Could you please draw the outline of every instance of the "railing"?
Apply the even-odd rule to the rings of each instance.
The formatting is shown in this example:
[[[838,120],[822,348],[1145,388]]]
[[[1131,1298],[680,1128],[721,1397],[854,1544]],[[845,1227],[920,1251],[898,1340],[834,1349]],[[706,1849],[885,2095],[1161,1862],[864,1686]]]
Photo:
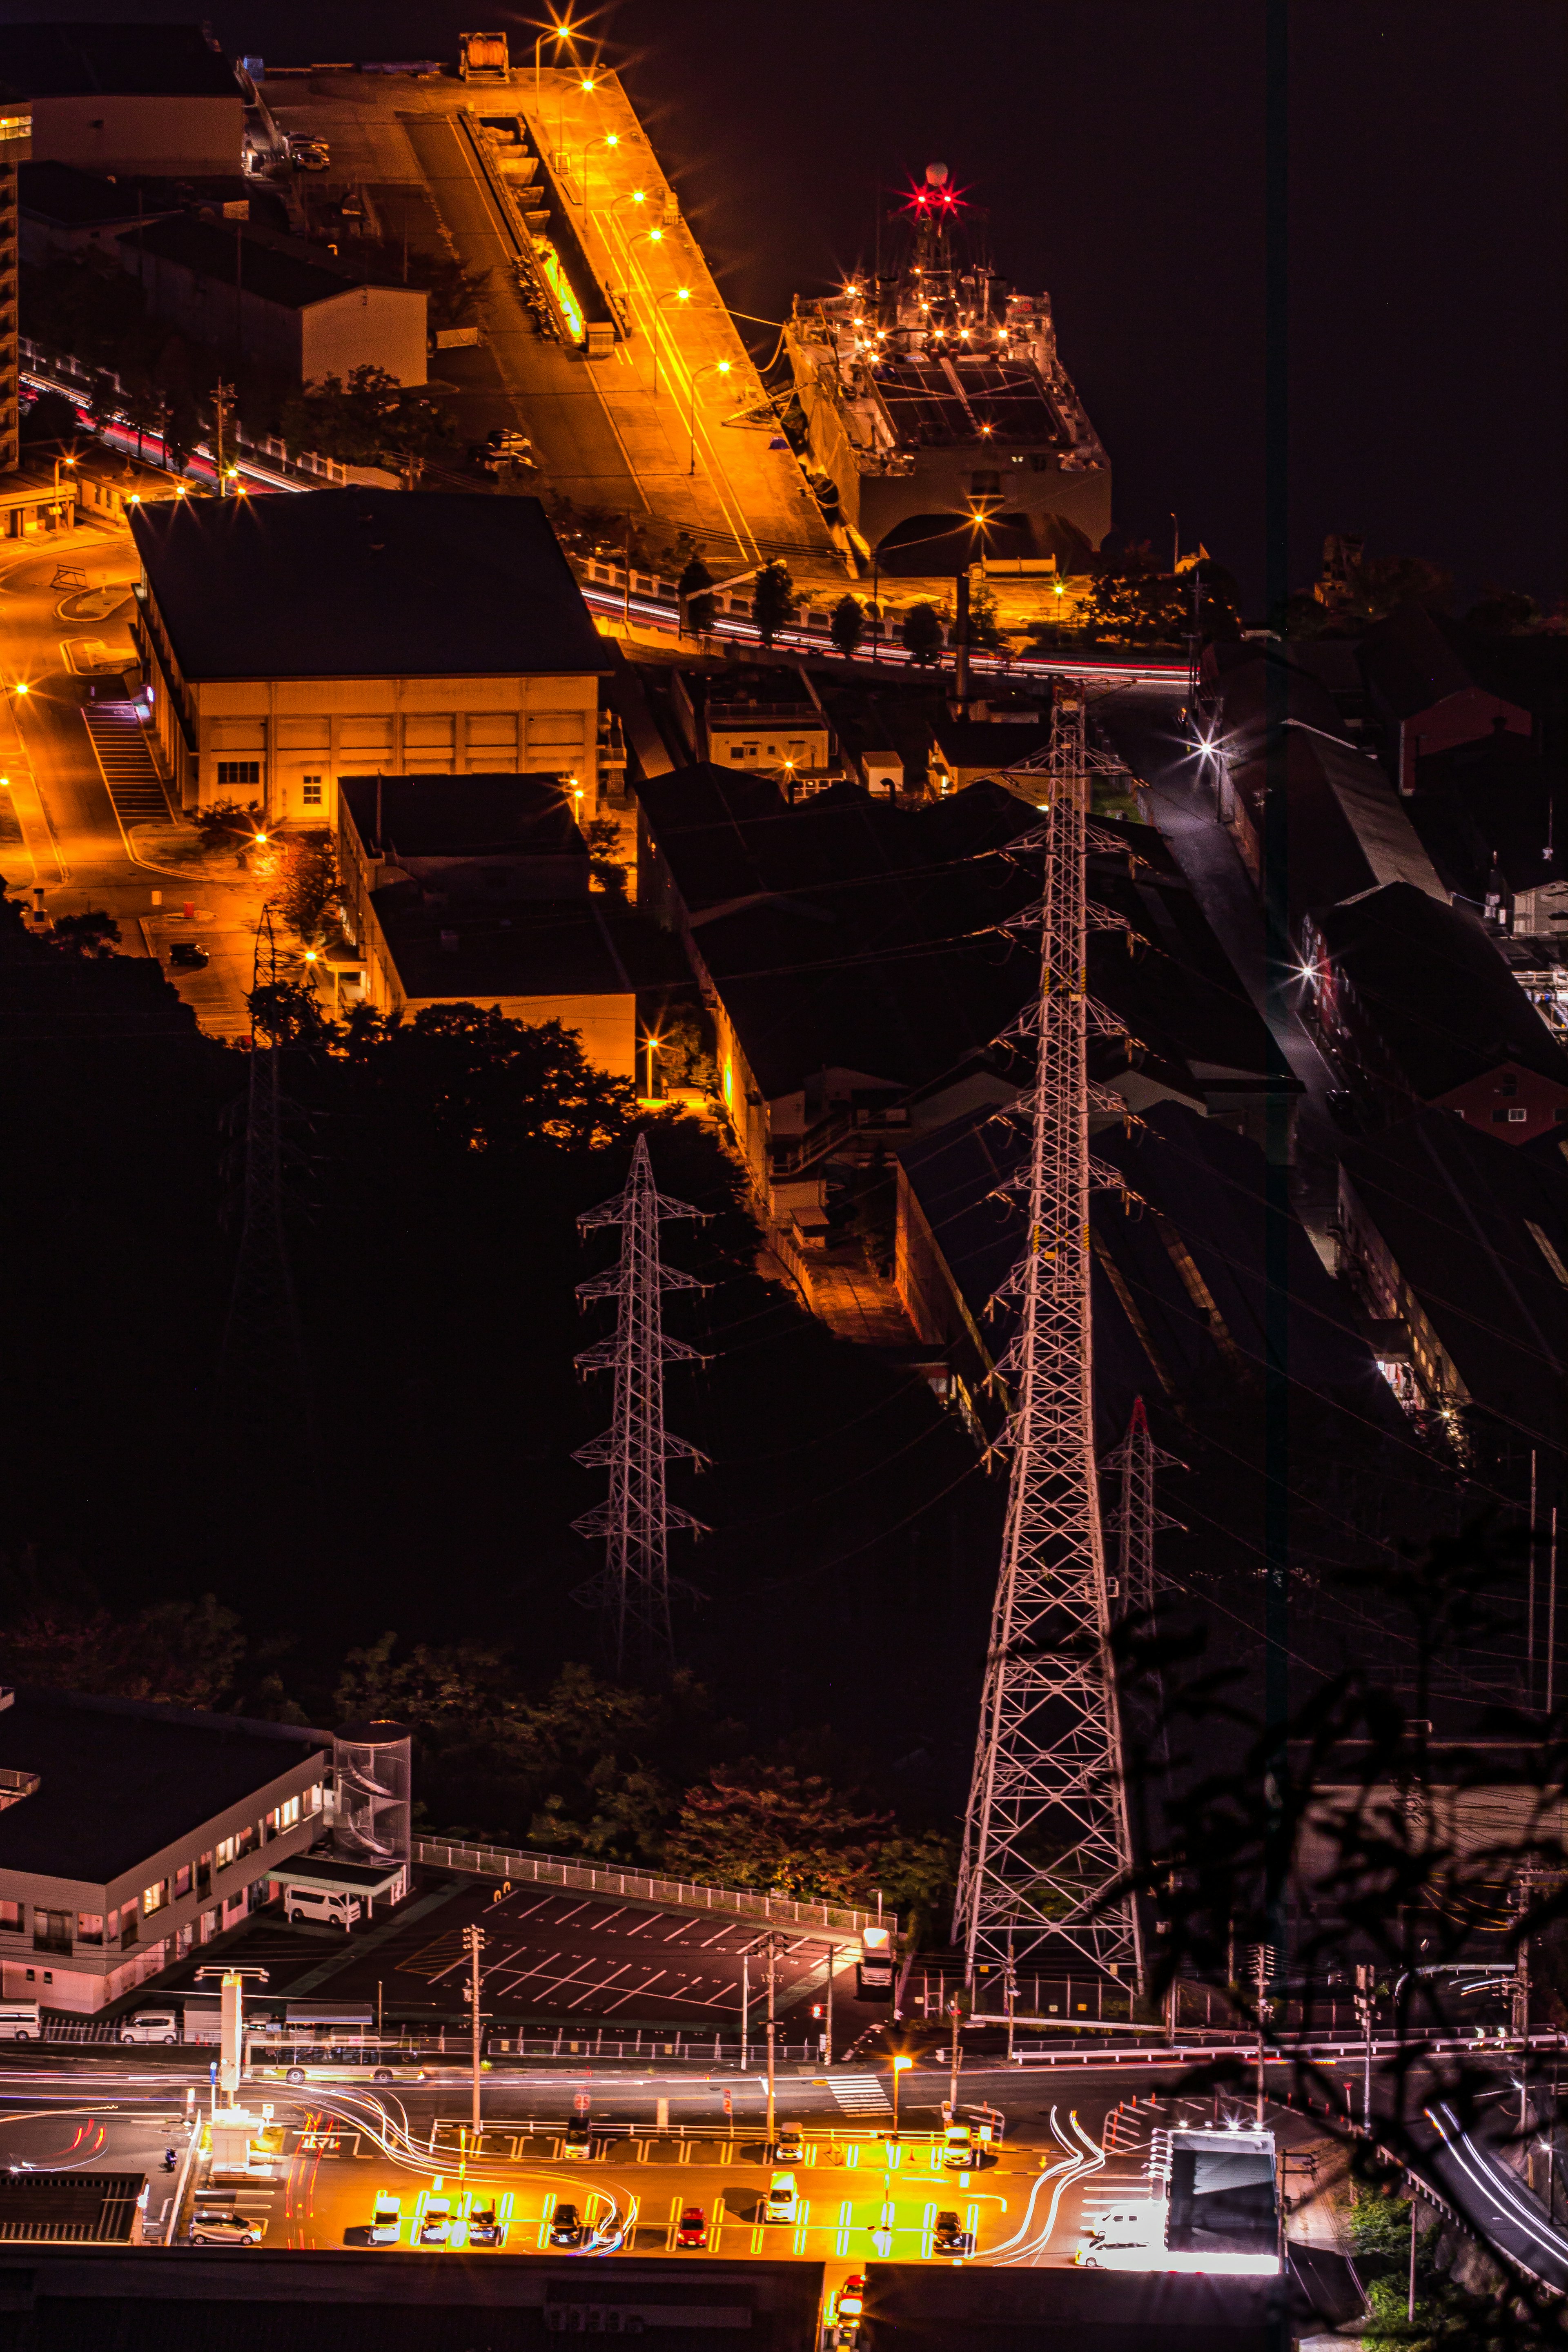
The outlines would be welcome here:
[[[415,1840],[411,1858],[426,1866],[554,1885],[586,1892],[631,1897],[677,1908],[700,1910],[818,1928],[857,1938],[865,1927],[883,1922],[880,1896],[874,1911],[805,1902],[758,1890],[723,1887],[672,1880],[630,1869],[602,1866],[545,1854],[428,1840]]]

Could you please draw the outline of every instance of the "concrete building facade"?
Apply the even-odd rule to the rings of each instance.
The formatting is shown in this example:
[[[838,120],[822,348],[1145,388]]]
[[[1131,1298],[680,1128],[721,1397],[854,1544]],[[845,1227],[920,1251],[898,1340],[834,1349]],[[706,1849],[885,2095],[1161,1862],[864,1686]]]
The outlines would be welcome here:
[[[241,170],[244,98],[233,67],[198,25],[85,23],[0,25],[0,81],[33,97],[34,152],[38,159],[68,163],[90,172],[195,178],[235,177]]]

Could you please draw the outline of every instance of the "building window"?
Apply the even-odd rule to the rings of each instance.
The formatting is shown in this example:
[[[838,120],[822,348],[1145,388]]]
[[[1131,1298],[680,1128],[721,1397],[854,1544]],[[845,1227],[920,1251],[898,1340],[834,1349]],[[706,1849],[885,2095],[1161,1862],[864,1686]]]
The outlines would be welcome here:
[[[259,785],[261,779],[261,764],[259,761],[217,761],[217,782],[219,785]]]
[[[150,1916],[163,1907],[167,1899],[168,1881],[159,1881],[143,1891],[142,1901],[143,1916]]]
[[[179,1866],[176,1872],[174,1884],[174,1896],[176,1901],[191,1893],[193,1866],[188,1864]]]
[[[237,1838],[231,1837],[218,1841],[215,1852],[215,1866],[219,1873],[230,1866],[236,1857],[237,1847]]]
[[[130,1947],[137,1941],[139,1908],[133,1898],[121,1906],[120,1916],[120,1940],[122,1947]]]
[[[34,1942],[36,1950],[68,1953],[72,1950],[73,1915],[68,1912],[34,1908]]]
[[[279,1834],[298,1824],[301,1817],[301,1797],[297,1794],[277,1807],[273,1817],[276,1831]]]
[[[319,777],[307,776],[302,781],[302,803],[307,807],[321,807],[323,803],[323,793],[322,780]]]
[[[1000,475],[997,469],[984,469],[973,473],[971,478],[972,490],[974,494],[984,495],[1000,493]]]
[[[79,1942],[90,1945],[101,1945],[103,1941],[103,1915],[82,1912],[77,1915],[77,1936]]]
[[[0,1900],[0,1931],[15,1933],[20,1932],[23,1925],[23,1906],[19,1901]]]
[[[312,1816],[321,1811],[322,1801],[322,1783],[314,1783],[304,1793],[304,1811],[307,1816]]]

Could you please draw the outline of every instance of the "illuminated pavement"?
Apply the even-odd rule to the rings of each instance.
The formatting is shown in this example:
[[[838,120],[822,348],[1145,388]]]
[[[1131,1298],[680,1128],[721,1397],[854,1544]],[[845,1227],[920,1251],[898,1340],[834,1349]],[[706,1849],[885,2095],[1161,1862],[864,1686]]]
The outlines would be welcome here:
[[[662,226],[665,178],[616,77],[605,73],[584,93],[580,75],[544,68],[537,86],[531,69],[519,69],[509,87],[331,72],[274,81],[265,93],[282,127],[329,141],[332,180],[367,184],[384,212],[416,188],[470,270],[491,273],[481,300],[485,349],[437,353],[432,370],[453,391],[466,439],[479,439],[496,424],[519,424],[533,438],[545,480],[578,503],[629,511],[650,530],[689,528],[711,551],[733,551],[737,570],[777,552],[803,577],[847,578],[793,452],[773,446],[771,424],[741,421],[764,400],[760,379],[685,220]],[[466,103],[480,116],[521,113],[549,154],[565,156],[556,181],[599,278],[626,302],[632,331],[607,358],[591,362],[539,334],[515,291],[493,199],[448,119]]]

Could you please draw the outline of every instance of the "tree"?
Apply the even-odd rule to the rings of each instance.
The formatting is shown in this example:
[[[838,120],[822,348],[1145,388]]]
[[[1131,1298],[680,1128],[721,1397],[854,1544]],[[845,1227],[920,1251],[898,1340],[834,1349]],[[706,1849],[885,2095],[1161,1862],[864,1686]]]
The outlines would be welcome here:
[[[37,1605],[27,1611],[0,1639],[6,1676],[52,1687],[197,1707],[213,1707],[228,1693],[246,1647],[238,1616],[208,1592],[198,1602],[170,1601],[150,1604],[130,1622],[119,1621],[102,1607]]]
[[[794,619],[796,589],[786,565],[776,558],[762,567],[755,578],[752,600],[752,618],[764,646],[771,647],[779,630]]]
[[[293,450],[308,450],[351,464],[397,466],[406,458],[432,457],[456,440],[456,428],[449,415],[427,394],[403,386],[398,377],[367,363],[353,370],[346,383],[334,374],[307,384],[301,394],[285,404],[280,417],[281,436]]]
[[[583,829],[590,854],[590,873],[606,892],[623,898],[626,896],[628,868],[625,856],[621,826],[614,817],[599,816],[591,820]]]
[[[63,394],[47,390],[38,394],[30,406],[22,412],[20,429],[22,440],[28,442],[79,439],[79,424],[75,402]]]
[[[328,917],[338,912],[342,885],[333,845],[328,834],[313,833],[286,837],[280,848],[280,875],[270,896],[290,930],[304,947],[318,945]]]
[[[852,658],[865,634],[867,623],[864,608],[855,597],[847,592],[834,608],[830,617],[829,627],[833,644],[847,661]]]
[[[933,606],[928,601],[912,604],[901,616],[900,626],[900,640],[914,664],[926,666],[935,659],[943,644],[943,632],[941,621]]]
[[[577,1035],[554,1020],[531,1027],[491,1009],[461,1004],[423,1006],[412,1021],[362,1018],[348,1057],[357,1069],[362,1103],[384,1110],[399,1131],[467,1152],[527,1140],[575,1150],[598,1148],[621,1139],[637,1114],[635,1082],[610,1076],[588,1062]]]
[[[876,1885],[876,1864],[893,1816],[868,1811],[837,1793],[820,1775],[802,1775],[789,1766],[752,1765],[714,1769],[707,1783],[687,1790],[674,1833],[666,1846],[666,1863],[677,1874],[709,1883],[757,1887],[805,1899],[851,1902]]]
[[[241,803],[232,798],[223,798],[199,805],[190,812],[190,820],[198,835],[202,850],[209,854],[220,850],[240,851],[264,829],[265,813],[260,802]]]
[[[708,592],[711,587],[713,576],[700,555],[693,553],[681,572],[678,585],[678,593],[685,616],[684,625],[694,635],[700,636],[711,631],[717,610],[717,599]]]
[[[89,909],[79,914],[63,916],[56,919],[51,934],[55,946],[76,956],[100,958],[110,955],[120,940],[120,927],[111,916],[103,909]]]
[[[972,593],[969,617],[969,643],[971,649],[998,652],[1002,650],[1003,644],[996,597],[988,585],[983,583]]]

